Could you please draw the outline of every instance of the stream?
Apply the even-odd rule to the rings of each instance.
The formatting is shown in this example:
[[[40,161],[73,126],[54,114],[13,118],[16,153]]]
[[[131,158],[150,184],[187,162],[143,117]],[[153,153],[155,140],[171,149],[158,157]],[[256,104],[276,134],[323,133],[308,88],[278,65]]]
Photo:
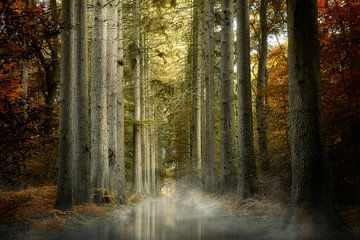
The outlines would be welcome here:
[[[54,239],[59,239],[108,240],[132,239],[137,240],[176,240],[180,239],[189,240],[202,240],[213,239],[217,240],[242,239],[246,240],[257,239],[274,239],[267,236],[269,227],[269,220],[262,217],[236,216],[223,216],[219,212],[213,211],[207,206],[203,206],[201,203],[177,199],[169,197],[150,199],[136,205],[125,211],[123,210],[117,212],[109,219],[96,224],[84,229],[58,236]],[[275,239],[282,239],[278,237]]]

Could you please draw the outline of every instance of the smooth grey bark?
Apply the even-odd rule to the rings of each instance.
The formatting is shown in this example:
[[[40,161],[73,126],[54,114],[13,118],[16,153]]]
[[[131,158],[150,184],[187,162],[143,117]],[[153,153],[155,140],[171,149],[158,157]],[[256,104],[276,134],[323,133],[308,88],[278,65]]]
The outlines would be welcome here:
[[[256,109],[256,122],[257,140],[258,150],[259,164],[259,168],[261,175],[265,175],[269,168],[269,164],[267,142],[266,130],[267,132],[266,116],[265,88],[267,79],[267,55],[268,47],[267,38],[268,34],[267,25],[267,6],[268,0],[260,0],[260,34],[259,55],[258,74],[257,78]]]
[[[93,30],[92,55],[92,68],[91,91],[91,160],[93,177],[92,178],[92,183],[95,188],[95,202],[100,203],[104,202],[105,188],[107,188],[109,183],[108,145],[107,113],[107,92],[106,69],[106,19],[105,0],[94,0],[93,2],[94,8],[93,25],[92,32]]]
[[[205,17],[205,85],[206,105],[206,145],[207,151],[205,162],[206,163],[205,190],[211,192],[215,192],[216,183],[215,174],[215,142],[216,138],[215,131],[215,118],[214,107],[215,109],[214,101],[215,97],[214,66],[214,12],[215,0],[204,1]]]
[[[107,113],[108,135],[108,148],[109,180],[109,188],[116,201],[122,201],[119,199],[120,183],[120,170],[118,146],[119,135],[118,128],[118,107],[119,87],[118,64],[118,52],[113,50],[118,48],[118,0],[116,0],[107,3],[106,10],[107,15],[106,18],[107,37],[106,46],[106,60],[107,96]]]
[[[288,34],[289,94],[290,125],[291,147],[292,173],[291,198],[286,217],[287,223],[293,223],[287,227],[294,227],[302,239],[335,239],[328,235],[331,232],[337,231],[339,233],[345,230],[339,216],[332,207],[331,198],[329,190],[329,169],[327,160],[324,156],[324,150],[322,142],[321,134],[319,94],[319,76],[320,72],[319,55],[318,29],[317,22],[317,1],[313,0],[289,0],[287,9],[288,17]],[[336,239],[348,239],[339,234]],[[308,231],[301,231],[305,226]],[[293,216],[303,216],[297,218]]]
[[[222,193],[232,191],[236,189],[236,173],[234,165],[234,132],[233,119],[234,115],[233,110],[233,57],[233,1],[229,0],[222,0],[221,47],[220,79],[221,105],[221,177],[221,188],[220,190]]]
[[[118,174],[118,196],[116,196],[119,203],[123,203],[124,199],[124,191],[126,183],[125,180],[125,155],[124,146],[125,148],[124,139],[124,106],[123,83],[123,74],[124,76],[123,69],[124,62],[123,31],[123,25],[122,10],[123,12],[122,4],[121,0],[118,3],[118,47],[118,60],[117,64],[118,68],[118,88],[119,94],[117,100],[117,130],[118,144],[117,148],[118,158],[118,165],[119,169]]]
[[[255,171],[255,160],[253,142],[253,132],[252,109],[251,86],[250,63],[250,38],[249,23],[248,0],[237,0],[237,22],[238,26],[237,31],[237,71],[238,93],[238,124],[239,164],[239,171],[238,194],[241,199],[245,199],[249,197],[254,193]]]
[[[65,21],[65,26],[61,35],[62,39],[61,52],[61,66],[60,77],[61,81],[60,112],[59,146],[59,171],[57,193],[55,204],[55,209],[66,210],[71,209],[73,204],[72,187],[72,165],[73,157],[72,150],[73,146],[72,139],[72,128],[71,124],[72,120],[72,115],[71,108],[72,110],[71,88],[74,76],[71,70],[73,63],[73,40],[72,42],[73,34],[71,28],[73,16],[73,4],[71,0],[63,0],[62,5],[62,14]]]
[[[140,63],[140,14],[139,10],[140,6],[139,4],[139,0],[135,0],[133,8],[133,21],[134,27],[131,46],[130,45],[130,50],[132,55],[131,60],[132,78],[134,82],[134,100],[135,104],[134,109],[134,123],[133,127],[134,147],[133,170],[133,192],[142,194],[143,190],[142,174],[141,157],[141,99],[140,92],[141,94]]]
[[[88,81],[88,46],[87,42],[88,30],[87,9],[86,2],[79,0],[75,1],[75,2],[75,26],[74,30],[75,60],[74,65],[75,73],[74,80],[76,92],[74,96],[74,110],[77,114],[74,114],[75,133],[74,155],[74,180],[73,185],[74,193],[74,203],[86,203],[90,202],[90,124],[89,107],[90,105]]]

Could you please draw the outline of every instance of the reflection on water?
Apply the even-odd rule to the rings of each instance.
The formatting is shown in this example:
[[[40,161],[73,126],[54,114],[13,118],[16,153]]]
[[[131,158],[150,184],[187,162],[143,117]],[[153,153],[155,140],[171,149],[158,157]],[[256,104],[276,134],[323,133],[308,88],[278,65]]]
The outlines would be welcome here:
[[[127,212],[122,211],[118,213],[108,221],[105,221],[85,231],[79,231],[60,238],[65,239],[79,239],[90,240],[94,239],[113,240],[121,239],[148,240],[159,240],[186,239],[184,240],[229,239],[264,239],[262,234],[251,225],[256,223],[256,221],[242,229],[238,221],[233,218],[220,217],[207,213],[206,209],[201,208],[197,205],[186,202],[175,200],[171,198],[161,198],[146,201],[132,208]]]

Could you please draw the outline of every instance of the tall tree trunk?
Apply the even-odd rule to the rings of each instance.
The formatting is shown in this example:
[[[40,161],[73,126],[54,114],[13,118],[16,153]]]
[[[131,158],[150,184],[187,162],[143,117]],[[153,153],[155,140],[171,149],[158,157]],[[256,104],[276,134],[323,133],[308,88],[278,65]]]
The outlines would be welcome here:
[[[75,65],[76,72],[75,73],[76,95],[75,102],[76,120],[74,121],[77,126],[74,130],[76,133],[76,140],[74,146],[75,150],[74,167],[74,199],[75,203],[88,203],[90,200],[90,127],[88,81],[88,57],[87,30],[88,32],[87,7],[86,2],[82,1],[75,1],[75,38],[74,43],[76,47],[75,58],[76,58]]]
[[[50,49],[50,61],[47,61],[42,53],[40,52],[41,61],[45,69],[46,91],[45,97],[46,115],[45,126],[44,126],[46,134],[51,134],[54,130],[56,123],[55,124],[54,113],[55,101],[56,97],[58,84],[58,80],[57,76],[59,69],[59,61],[58,50],[59,42],[56,36],[51,41],[47,41]],[[54,24],[58,23],[59,19],[56,0],[50,0],[51,18]],[[34,2],[31,6],[35,6]]]
[[[324,156],[321,136],[320,125],[319,86],[319,47],[317,29],[317,2],[314,0],[288,0],[288,21],[289,43],[288,51],[289,73],[289,97],[291,146],[292,172],[291,201],[288,210],[286,220],[290,221],[299,233],[302,239],[335,239],[328,236],[325,232],[329,232],[343,230],[341,221],[332,209],[329,190],[329,171],[327,159]],[[346,239],[339,235],[336,239]],[[307,231],[302,231],[303,227],[306,227]]]
[[[202,112],[203,94],[202,96],[203,88],[203,78],[204,74],[203,69],[204,64],[203,63],[203,38],[204,34],[203,27],[203,20],[202,16],[203,12],[203,0],[197,0],[195,5],[196,11],[197,25],[195,26],[197,29],[196,41],[197,51],[196,59],[197,63],[196,74],[195,100],[195,123],[196,145],[196,153],[195,168],[197,181],[201,181],[201,173],[202,151]]]
[[[106,13],[105,8],[106,0],[93,0],[94,9],[93,26],[92,69],[91,96],[91,158],[93,170],[93,175],[92,182],[95,189],[95,202],[100,203],[104,202],[104,198],[105,190],[108,186],[109,175],[108,152],[108,140],[107,117],[107,93],[106,70]]]
[[[221,105],[221,178],[221,191],[222,193],[234,190],[236,187],[236,174],[233,160],[234,156],[234,138],[233,115],[234,117],[233,108],[233,35],[233,1],[229,0],[223,0],[222,5],[222,11],[223,13],[222,18],[221,41],[221,54],[220,77]]]
[[[237,49],[238,53],[237,64],[238,98],[238,126],[239,134],[238,132],[239,152],[239,171],[238,194],[242,200],[251,196],[254,192],[255,170],[255,162],[253,142],[253,131],[252,110],[251,87],[250,62],[250,38],[249,23],[248,0],[237,0],[237,22],[238,26],[237,31]]]
[[[261,0],[260,5],[260,35],[259,56],[259,60],[257,82],[256,107],[256,121],[257,141],[259,157],[259,163],[260,171],[261,175],[265,175],[269,168],[269,164],[266,132],[267,128],[266,121],[266,113],[265,94],[265,90],[267,74],[267,50],[268,46],[267,39],[268,34],[267,27],[267,6],[268,0]]]
[[[123,64],[124,66],[123,60],[124,56],[123,39],[123,29],[122,10],[123,12],[122,4],[121,0],[118,3],[118,90],[119,92],[117,105],[117,120],[118,144],[117,148],[118,158],[119,163],[118,164],[119,169],[118,172],[118,196],[116,196],[119,203],[123,203],[124,199],[125,179],[125,155],[124,146],[125,148],[124,141],[124,112],[123,77]]]
[[[214,81],[214,12],[215,0],[210,0],[208,1],[204,1],[205,15],[206,20],[205,21],[205,72],[206,106],[206,143],[207,147],[206,170],[207,168],[205,179],[205,190],[211,192],[215,192],[216,181],[215,180],[215,142],[216,138],[215,131],[214,103],[215,94],[214,93],[215,84]]]
[[[141,157],[141,99],[140,92],[141,94],[140,63],[140,46],[139,48],[140,40],[140,16],[139,9],[140,7],[139,0],[135,0],[133,10],[133,22],[134,26],[133,37],[130,50],[132,53],[131,67],[132,69],[132,76],[134,83],[134,100],[135,104],[134,109],[134,125],[133,129],[134,141],[134,148],[133,171],[133,192],[142,194],[143,190],[142,174]]]
[[[106,76],[108,84],[107,85],[107,108],[108,140],[109,138],[108,147],[109,180],[109,187],[112,194],[117,198],[119,197],[119,179],[120,171],[118,147],[118,133],[117,129],[118,119],[117,121],[118,113],[117,107],[118,107],[119,88],[118,63],[118,52],[113,50],[118,48],[118,0],[113,1],[108,3],[106,7],[107,14],[106,21],[107,32],[106,53]]]
[[[192,67],[192,105],[193,110],[192,115],[192,134],[191,139],[192,159],[192,170],[191,177],[193,183],[197,183],[201,176],[200,174],[201,168],[201,46],[200,48],[201,42],[201,28],[199,27],[201,24],[200,8],[201,4],[201,0],[195,0],[193,10],[193,40]]]
[[[59,146],[59,173],[57,193],[55,204],[55,208],[63,210],[71,209],[73,204],[72,187],[72,167],[73,155],[72,128],[71,124],[72,120],[72,98],[71,100],[72,92],[72,88],[71,88],[74,77],[72,70],[73,60],[72,53],[73,55],[73,32],[71,29],[73,17],[73,2],[70,0],[63,0],[62,9],[63,19],[65,19],[65,26],[62,33],[61,60],[61,92],[60,115]]]
[[[154,197],[157,195],[156,182],[156,161],[157,151],[156,153],[157,140],[155,135],[156,125],[154,124],[152,124],[150,128],[150,156],[151,174],[151,192]],[[155,121],[155,108],[153,105],[151,113],[153,121],[154,123]]]
[[[148,106],[147,101],[147,89],[146,76],[147,72],[146,45],[146,34],[144,28],[141,35],[141,43],[142,41],[141,48],[141,85],[141,117],[142,121],[141,128],[141,132],[142,138],[141,142],[142,150],[141,148],[142,156],[141,158],[143,163],[143,174],[144,192],[146,195],[150,195],[149,179],[150,175],[149,173],[150,167],[148,155],[148,149],[147,132],[148,128],[146,123],[147,119],[147,110]]]
[[[148,55],[148,49],[146,37],[147,37],[145,34],[144,39],[144,74],[145,104],[146,102],[145,109],[145,118],[148,123],[149,120],[150,114],[150,108],[149,97],[150,93],[149,78],[149,71],[148,66],[149,62]],[[146,184],[149,194],[153,194],[152,190],[151,189],[151,162],[150,141],[151,143],[150,134],[150,129],[149,124],[145,124],[145,149],[146,155],[145,153],[146,171]]]

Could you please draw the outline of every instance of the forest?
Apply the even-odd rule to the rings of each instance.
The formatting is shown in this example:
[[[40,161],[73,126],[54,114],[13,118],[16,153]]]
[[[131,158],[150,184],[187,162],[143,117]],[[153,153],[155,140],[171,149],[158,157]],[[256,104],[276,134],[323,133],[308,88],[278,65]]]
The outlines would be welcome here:
[[[166,239],[214,239],[335,240],[360,239],[360,174],[360,0],[79,0],[0,0],[0,239]]]

